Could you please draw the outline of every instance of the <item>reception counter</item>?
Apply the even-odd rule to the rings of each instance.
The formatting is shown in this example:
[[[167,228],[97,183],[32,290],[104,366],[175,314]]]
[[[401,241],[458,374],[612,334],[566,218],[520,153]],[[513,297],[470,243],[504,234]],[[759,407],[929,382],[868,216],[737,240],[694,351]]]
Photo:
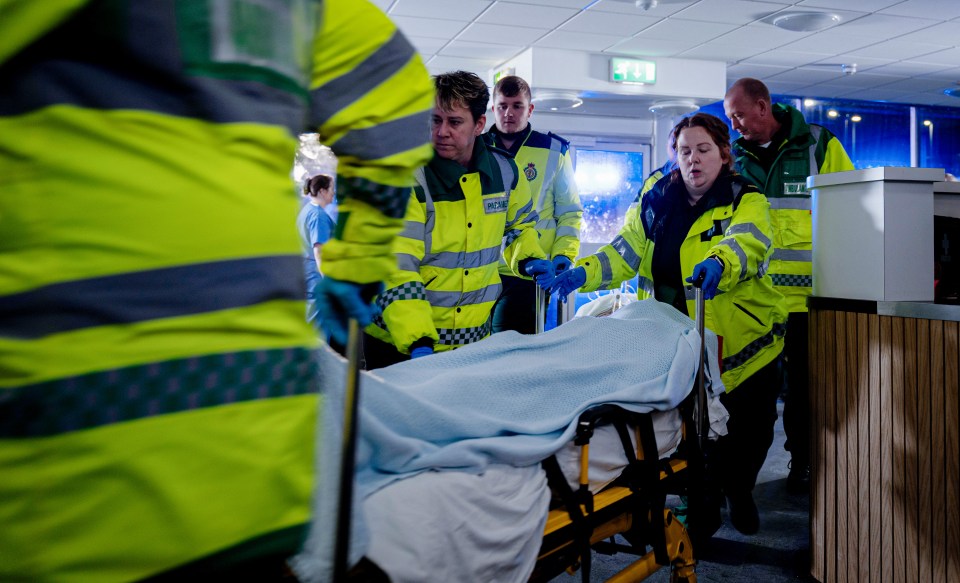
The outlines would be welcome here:
[[[960,414],[958,407],[960,348],[960,307],[919,302],[864,301],[811,297],[809,322],[812,442],[811,519],[811,574],[821,582],[887,581],[960,581]]]

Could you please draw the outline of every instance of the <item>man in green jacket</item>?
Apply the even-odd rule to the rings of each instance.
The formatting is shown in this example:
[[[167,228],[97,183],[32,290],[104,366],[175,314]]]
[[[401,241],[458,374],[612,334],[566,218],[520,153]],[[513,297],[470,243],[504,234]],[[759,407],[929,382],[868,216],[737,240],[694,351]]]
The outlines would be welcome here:
[[[733,84],[725,95],[724,110],[732,125],[741,135],[732,146],[739,172],[765,193],[771,205],[770,211],[774,232],[774,250],[768,269],[776,289],[785,296],[790,314],[785,344],[787,395],[784,411],[784,426],[787,439],[785,446],[792,454],[787,486],[792,493],[807,493],[809,482],[809,435],[807,317],[806,298],[812,290],[812,230],[811,199],[805,185],[809,175],[854,170],[853,165],[839,141],[829,130],[818,125],[806,123],[801,112],[789,105],[772,103],[768,88],[758,79],[742,78]]]

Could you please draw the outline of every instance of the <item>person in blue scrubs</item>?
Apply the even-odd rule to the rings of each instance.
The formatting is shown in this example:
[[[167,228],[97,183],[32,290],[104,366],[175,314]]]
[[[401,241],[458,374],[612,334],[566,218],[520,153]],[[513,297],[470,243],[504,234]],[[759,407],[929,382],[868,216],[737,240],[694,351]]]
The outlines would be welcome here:
[[[297,219],[297,226],[302,245],[305,276],[307,305],[306,314],[307,321],[311,323],[319,330],[321,325],[315,301],[315,289],[322,278],[320,271],[322,245],[331,237],[335,224],[331,217],[324,210],[334,199],[333,178],[325,174],[318,174],[304,180],[303,193],[308,199],[308,203],[303,205]]]

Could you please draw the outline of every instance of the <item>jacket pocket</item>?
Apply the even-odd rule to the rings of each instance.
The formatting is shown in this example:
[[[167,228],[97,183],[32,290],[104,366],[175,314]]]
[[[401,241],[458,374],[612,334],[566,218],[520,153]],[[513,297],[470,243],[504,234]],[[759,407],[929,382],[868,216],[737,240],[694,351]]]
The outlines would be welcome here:
[[[757,322],[760,326],[765,327],[764,323],[756,316],[748,310],[739,304],[733,301],[734,306],[752,319]]]

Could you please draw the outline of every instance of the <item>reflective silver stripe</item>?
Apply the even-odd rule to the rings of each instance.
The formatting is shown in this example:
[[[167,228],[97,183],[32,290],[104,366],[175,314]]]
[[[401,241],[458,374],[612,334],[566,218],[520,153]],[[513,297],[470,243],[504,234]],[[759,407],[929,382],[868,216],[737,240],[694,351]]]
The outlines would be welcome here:
[[[213,354],[125,367],[4,390],[0,405],[0,438],[7,439],[46,437],[123,422],[229,404],[316,393],[316,361],[306,348],[287,348]]]
[[[518,229],[510,229],[505,231],[502,241],[502,249],[506,249],[513,241],[521,235],[522,231]],[[534,228],[537,220],[537,212],[533,212],[527,215],[527,220],[526,220],[519,224],[533,223]]]
[[[812,199],[808,196],[802,197],[793,197],[785,198],[773,197],[768,199],[771,206],[771,210],[805,210],[810,211],[812,208]]]
[[[640,275],[638,277],[638,287],[652,297],[654,294],[654,286],[652,280],[644,276]]]
[[[771,259],[785,261],[808,262],[812,262],[812,250],[793,250],[776,248],[773,252]]]
[[[425,229],[424,224],[417,221],[406,220],[402,231],[397,236],[421,241],[423,237]]]
[[[808,275],[776,274],[771,274],[771,278],[775,286],[784,287],[812,287],[812,276]]]
[[[582,212],[582,205],[559,205],[555,207],[555,216],[561,216],[565,214],[577,212]]]
[[[404,253],[398,253],[396,254],[397,259],[398,269],[404,271],[415,273],[419,273],[421,263],[420,259],[412,255]]]
[[[742,223],[733,226],[725,230],[725,235],[732,236],[739,234],[750,234],[764,245],[765,249],[769,249],[772,243],[770,239],[765,235],[761,231],[754,223]]]
[[[182,77],[177,79],[178,87],[175,93],[166,93],[155,87],[143,85],[139,79],[119,77],[111,71],[75,62],[45,62],[15,76],[9,83],[9,87],[30,87],[38,89],[30,92],[5,90],[4,99],[0,99],[0,115],[9,116],[18,115],[53,105],[73,105],[90,109],[149,111],[179,117],[204,120],[216,123],[260,123],[284,127],[295,134],[303,130],[304,102],[292,93],[257,82],[199,77]]]
[[[599,261],[601,269],[601,280],[599,289],[606,289],[611,285],[613,277],[611,264],[608,257],[602,253],[593,256]]]
[[[774,343],[776,337],[783,337],[786,331],[786,324],[773,324],[771,331],[750,343],[739,352],[733,355],[723,358],[723,370],[727,371],[735,369],[743,365],[751,358],[757,354],[764,348]]]
[[[499,297],[502,287],[498,282],[480,289],[466,292],[452,291],[426,290],[426,298],[433,307],[451,308],[474,305],[494,301]]]
[[[623,237],[618,235],[611,241],[610,245],[623,259],[633,271],[638,271],[641,262],[641,258]]]
[[[435,253],[425,256],[422,261],[422,265],[428,265],[441,268],[449,269],[464,268],[468,269],[481,267],[492,264],[498,263],[501,256],[501,248],[497,246],[473,252],[443,252]]]
[[[550,152],[549,152],[546,164],[545,172],[538,197],[536,209],[541,212],[545,209],[548,193],[554,178],[559,160],[561,144],[558,140],[551,138]],[[555,208],[554,215],[560,215],[559,210]]]
[[[536,224],[539,219],[539,213],[533,212],[533,205],[531,200],[519,210],[512,221],[508,221],[505,225],[505,229],[511,228],[526,215],[526,219],[522,222],[529,222]]]
[[[311,91],[312,109],[312,124],[316,127],[320,127],[336,114],[374,90],[386,80],[399,72],[416,55],[416,50],[399,31],[395,31],[390,39],[362,62],[343,75]],[[418,129],[425,133],[427,125]]]
[[[743,281],[747,278],[748,259],[746,253],[735,239],[730,238],[725,238],[718,243],[718,245],[727,246],[736,254],[741,265],[741,270],[739,276],[739,281]]]
[[[536,224],[536,229],[541,232],[547,230],[555,230],[557,224],[556,220],[552,217],[544,217],[539,220]]]
[[[386,158],[418,147],[423,144],[423,134],[429,119],[429,109],[408,116],[363,129],[353,130],[348,132],[338,140],[330,145],[336,152],[338,157],[351,156],[361,160],[376,160]]]
[[[414,173],[414,177],[423,190],[425,199],[425,217],[423,238],[424,246],[424,254],[425,256],[431,253],[432,245],[432,232],[435,226],[435,208],[431,193],[427,184],[423,167],[419,167]]]
[[[99,277],[53,284],[29,291],[0,297],[0,337],[35,339],[54,334],[95,327],[126,324],[205,313],[243,307],[274,300],[303,300],[305,296],[302,258],[295,255],[281,255],[186,265]]]
[[[513,167],[508,159],[502,155],[495,152],[491,152],[500,169],[504,192],[506,197],[509,198],[515,177],[513,170]],[[532,196],[531,198],[531,209],[532,207]]]
[[[579,238],[580,231],[576,228],[567,226],[559,226],[556,231],[556,237],[569,236]]]
[[[449,346],[461,346],[481,340],[490,334],[492,326],[492,322],[489,318],[486,323],[480,326],[468,328],[437,328],[438,344]]]
[[[819,174],[819,168],[816,162],[816,152],[820,137],[822,128],[816,125],[808,125],[811,134],[814,139],[814,143],[809,148],[808,156],[809,158],[809,176],[814,176]]]

